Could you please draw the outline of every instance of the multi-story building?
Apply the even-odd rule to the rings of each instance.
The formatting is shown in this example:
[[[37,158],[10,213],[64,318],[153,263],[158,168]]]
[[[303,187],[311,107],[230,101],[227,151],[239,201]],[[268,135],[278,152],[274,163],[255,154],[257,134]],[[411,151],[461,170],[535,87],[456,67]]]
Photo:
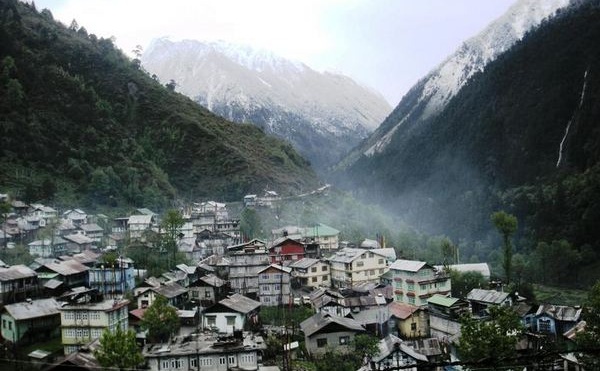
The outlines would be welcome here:
[[[430,330],[430,336],[445,342],[451,341],[460,331],[460,320],[461,316],[469,311],[469,306],[466,301],[456,298],[444,296],[437,294],[428,299],[428,307]]]
[[[127,331],[128,327],[128,300],[107,300],[95,302],[90,301],[83,303],[77,303],[77,300],[72,300],[70,304],[65,305],[60,308],[61,314],[61,327],[62,343],[64,347],[64,353],[69,354],[76,351],[88,343],[100,337],[105,329],[112,332],[119,327],[123,330]],[[81,292],[81,297],[85,296],[85,292]]]
[[[243,333],[239,330],[233,337],[217,337],[213,334],[209,335],[205,334],[191,336],[184,339],[177,338],[174,342],[167,344],[148,344],[142,352],[150,371],[185,371],[208,370],[222,371],[233,370],[258,370],[262,352],[266,347],[262,338],[255,334]]]
[[[135,239],[141,239],[143,236],[145,231],[151,230],[152,225],[155,219],[152,215],[131,215],[128,220],[127,225],[127,230],[128,228],[130,238]]]
[[[258,272],[270,264],[268,254],[265,249],[256,249],[252,247],[248,247],[238,251],[230,251],[227,257],[229,261],[229,280],[231,284],[231,288],[234,292],[246,295],[256,295],[258,292]]]
[[[61,256],[66,254],[68,250],[66,241],[60,237],[54,237],[51,239],[36,240],[28,244],[28,246],[30,255],[37,257],[48,258],[53,258]]]
[[[132,292],[135,286],[135,272],[133,264],[128,262],[124,258],[116,261],[113,265],[102,265],[90,268],[89,271],[89,286],[97,290],[108,297],[112,297],[115,295],[122,295],[129,292]]]
[[[303,228],[302,237],[308,241],[314,242],[320,246],[321,251],[328,251],[338,249],[339,245],[339,237],[340,231],[332,227],[326,225],[322,223],[318,223],[310,227]]]
[[[317,287],[322,286],[328,287],[331,285],[329,264],[323,260],[310,258],[305,258],[288,265],[292,270],[292,281],[301,286]]]
[[[267,306],[288,305],[291,300],[291,291],[290,280],[292,268],[285,267],[276,264],[271,264],[271,265],[263,269],[258,272],[258,284],[259,288],[258,295],[261,305]]]
[[[25,265],[15,265],[10,267],[0,267],[0,304],[6,304],[13,303],[38,296],[40,289],[37,273]]]
[[[447,295],[451,290],[451,283],[450,276],[444,272],[436,270],[433,266],[421,261],[399,259],[390,265],[389,273],[386,274],[388,280],[391,280],[394,292],[394,300],[396,301],[419,306],[427,305],[427,299],[436,294]]]
[[[332,286],[339,288],[350,288],[355,285],[366,282],[377,282],[386,269],[388,264],[385,254],[378,253],[377,249],[371,250],[352,248],[345,248],[326,259],[330,265],[330,269]]]
[[[60,325],[60,318],[59,305],[55,299],[51,298],[50,299],[28,300],[18,303],[5,305],[4,310],[1,316],[2,324],[1,330],[2,338],[16,344],[29,344],[39,340],[46,340],[54,336],[58,336],[58,329]]]
[[[287,262],[296,261],[302,259],[305,255],[305,249],[302,243],[290,238],[286,237],[282,237],[274,241],[269,248],[269,258],[271,263],[284,264],[282,263]]]

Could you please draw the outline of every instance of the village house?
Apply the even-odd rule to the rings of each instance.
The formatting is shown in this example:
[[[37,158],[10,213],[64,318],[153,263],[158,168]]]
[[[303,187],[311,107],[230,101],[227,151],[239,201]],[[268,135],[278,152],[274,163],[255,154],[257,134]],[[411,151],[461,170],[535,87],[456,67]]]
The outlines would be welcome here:
[[[270,264],[267,251],[263,249],[256,249],[253,247],[245,247],[242,249],[229,249],[227,257],[229,263],[228,270],[229,268],[228,278],[230,282],[232,290],[237,293],[257,297],[258,291],[258,272]]]
[[[27,298],[34,298],[38,296],[40,292],[40,284],[38,281],[37,273],[30,268],[24,265],[16,265],[8,267],[0,267],[0,304],[9,304],[25,300]]]
[[[35,270],[41,283],[48,293],[52,295],[56,295],[75,287],[84,286],[88,286],[89,282],[89,276],[88,274],[89,268],[78,261],[74,259],[65,261],[55,260],[41,262],[43,263],[33,270]]]
[[[79,226],[79,228],[83,233],[87,237],[92,240],[92,243],[99,244],[101,243],[104,236],[104,229],[97,224],[96,223],[93,223],[89,224],[83,224]]]
[[[305,340],[305,346],[308,352],[312,355],[324,354],[327,350],[332,349],[341,352],[346,352],[350,351],[349,345],[357,334],[361,334],[366,331],[361,324],[350,318],[346,318],[324,313],[317,313],[300,323],[301,330],[304,334]]]
[[[129,233],[129,237],[132,239],[142,239],[144,232],[151,230],[152,225],[154,221],[153,215],[148,215],[142,214],[144,215],[131,215],[128,220],[127,225],[127,229]]]
[[[304,258],[305,249],[303,244],[295,240],[291,239],[287,237],[283,237],[274,241],[268,249],[269,253],[269,258],[271,263],[282,264],[300,260],[300,259]]]
[[[40,218],[41,222],[40,226],[46,226],[51,219],[56,219],[58,215],[57,210],[51,207],[40,204],[31,204],[27,214]]]
[[[261,305],[266,306],[277,306],[290,304],[291,300],[291,287],[290,283],[291,279],[291,268],[285,267],[276,264],[273,264],[258,271],[258,295]]]
[[[339,237],[340,231],[334,228],[329,226],[322,223],[317,223],[312,226],[303,228],[302,237],[308,241],[318,244],[322,252],[323,251],[329,251],[338,249],[339,245]]]
[[[430,328],[428,311],[423,307],[410,305],[408,304],[394,301],[388,304],[388,309],[390,313],[390,327],[394,328],[389,332],[403,339],[410,339],[421,338],[429,335]]]
[[[135,286],[135,269],[132,260],[125,258],[120,258],[113,264],[109,266],[108,264],[97,264],[89,269],[89,287],[94,289],[108,297],[113,297],[117,295],[123,295],[132,292]]]
[[[467,299],[469,302],[472,315],[478,317],[488,317],[487,309],[491,306],[512,306],[512,299],[509,294],[509,293],[492,290],[478,289],[472,289],[467,295]]]
[[[202,314],[201,326],[205,329],[214,329],[220,333],[232,334],[237,330],[241,330],[245,329],[247,325],[258,322],[258,314],[260,310],[260,304],[261,303],[239,294],[233,294],[219,301],[215,304],[207,308]]]
[[[466,301],[456,298],[436,294],[428,299],[428,307],[430,336],[444,342],[451,342],[455,340],[460,331],[460,317],[469,311],[468,304]]]
[[[68,304],[62,305],[60,309],[61,315],[61,332],[65,355],[69,354],[78,350],[95,339],[100,338],[104,330],[108,330],[113,333],[119,326],[123,331],[128,331],[128,311],[127,306],[130,301],[114,299],[97,301],[93,290],[85,289],[76,289],[67,296]]]
[[[345,248],[326,259],[330,265],[331,282],[333,287],[342,288],[350,288],[358,284],[365,282],[379,282],[379,278],[385,271],[388,265],[386,256],[379,253],[375,250],[369,250],[349,248]]]
[[[87,223],[87,213],[80,209],[71,209],[73,210],[68,210],[63,213],[63,218],[66,219],[70,220],[72,224],[78,227],[83,224]]]
[[[55,299],[51,298],[49,299],[27,300],[22,302],[5,305],[1,317],[2,327],[1,331],[3,339],[7,340],[15,344],[30,344],[36,341],[45,340],[59,335],[60,318],[59,305]]]
[[[215,303],[225,297],[229,290],[229,284],[225,281],[213,274],[209,274],[199,278],[190,284],[189,291],[190,300],[196,302],[196,304],[202,307],[207,307]]]
[[[188,289],[175,282],[166,282],[166,283],[155,286],[148,287],[144,290],[137,291],[136,296],[138,308],[145,308],[152,305],[157,296],[161,296],[167,299],[167,302],[171,305],[177,308],[183,308],[183,305],[188,301]]]
[[[345,297],[340,293],[335,290],[326,288],[319,288],[309,293],[309,300],[313,309],[318,313],[331,314],[343,317],[350,313],[350,307],[346,306]]]
[[[290,264],[289,266],[292,270],[292,286],[299,286],[316,287],[323,286],[330,287],[330,275],[329,264],[323,260],[310,258],[304,258]]]
[[[429,363],[427,357],[417,352],[398,337],[391,334],[380,340],[378,344],[378,352],[372,356],[369,362],[357,371],[364,371],[387,370],[393,368],[412,371],[422,370],[422,366]]]
[[[387,305],[383,304],[382,305],[365,309],[355,312],[350,312],[345,318],[351,318],[363,326],[368,333],[381,339],[387,336],[390,332],[390,327],[393,327],[390,321],[391,317],[391,313]]]
[[[444,272],[439,271],[425,262],[410,260],[398,259],[391,265],[388,273],[384,276],[385,280],[391,283],[394,290],[394,300],[409,304],[422,306],[427,305],[427,299],[437,293],[444,295],[451,291],[451,283],[450,276]]]
[[[63,238],[67,241],[67,251],[72,254],[79,253],[85,250],[92,249],[94,242],[94,240],[90,238],[81,232],[80,233],[76,233],[64,236]]]
[[[545,304],[540,304],[535,314],[532,324],[532,331],[547,335],[558,336],[564,334],[576,326],[580,322],[582,311],[582,307],[576,307],[559,305]]]
[[[261,362],[262,351],[267,348],[261,336],[254,334],[239,332],[233,336],[227,337],[218,337],[212,334],[198,334],[185,338],[176,338],[173,342],[166,344],[149,344],[143,348],[143,355],[150,371],[184,371],[209,370],[221,371],[236,370],[258,370]]]
[[[67,241],[60,237],[53,237],[52,239],[48,239],[38,240],[32,242],[28,244],[29,254],[35,257],[50,258],[54,258],[68,253],[67,245]]]

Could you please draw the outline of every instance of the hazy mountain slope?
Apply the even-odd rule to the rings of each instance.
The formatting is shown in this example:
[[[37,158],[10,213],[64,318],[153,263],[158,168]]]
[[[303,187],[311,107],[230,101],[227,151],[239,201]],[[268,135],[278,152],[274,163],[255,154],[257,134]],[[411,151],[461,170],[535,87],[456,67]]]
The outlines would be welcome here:
[[[31,6],[13,0],[0,2],[0,93],[0,137],[2,141],[0,157],[0,188],[9,189],[29,199],[50,199],[54,196],[80,203],[134,204],[161,207],[172,197],[209,197],[227,200],[238,199],[246,192],[258,191],[266,186],[284,193],[313,185],[318,181],[307,163],[286,143],[265,135],[254,126],[233,124],[211,113],[184,96],[170,91],[155,81],[113,46],[110,40],[97,38],[83,29],[68,28],[54,21],[49,11],[38,12]]]
[[[345,173],[363,194],[386,204],[418,226],[433,232],[447,233],[456,238],[481,238],[492,227],[488,216],[494,209],[503,208],[518,214],[524,236],[547,240],[565,238],[579,246],[600,243],[600,234],[592,226],[600,221],[600,213],[596,210],[600,201],[599,180],[600,138],[597,125],[600,114],[600,32],[600,13],[595,2],[588,1],[580,7],[563,10],[560,16],[545,23],[473,76],[438,113],[411,125],[401,126],[381,150],[359,158]],[[406,99],[412,99],[416,112],[423,113],[414,90]]]
[[[142,56],[142,64],[151,74],[155,74],[163,81],[176,80],[178,91],[192,98],[213,112],[233,121],[252,123],[277,136],[286,139],[318,169],[322,169],[338,161],[340,157],[356,145],[379,125],[391,109],[382,96],[362,86],[345,76],[329,73],[319,73],[300,63],[290,61],[265,51],[221,42],[206,43],[188,40],[175,43],[166,39],[153,40]]]
[[[352,151],[341,163],[338,167],[344,168],[350,165],[363,155],[368,156],[384,151],[394,136],[399,135],[409,139],[413,126],[440,112],[450,100],[466,83],[473,74],[483,70],[486,64],[493,60],[500,54],[508,49],[529,30],[558,9],[566,5],[569,0],[519,0],[502,16],[493,22],[480,33],[467,41],[454,53],[415,85],[403,98],[395,109],[371,136]]]

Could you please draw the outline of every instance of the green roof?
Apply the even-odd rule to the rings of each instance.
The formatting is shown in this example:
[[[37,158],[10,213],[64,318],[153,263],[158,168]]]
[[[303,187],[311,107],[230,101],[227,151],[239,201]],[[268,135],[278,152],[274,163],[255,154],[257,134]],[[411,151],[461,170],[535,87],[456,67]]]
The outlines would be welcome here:
[[[340,231],[332,227],[326,225],[322,223],[319,223],[313,226],[304,228],[304,237],[328,236],[338,235]]]
[[[461,299],[451,297],[447,297],[439,294],[434,295],[428,299],[428,303],[430,303],[446,307],[450,307],[460,300]]]

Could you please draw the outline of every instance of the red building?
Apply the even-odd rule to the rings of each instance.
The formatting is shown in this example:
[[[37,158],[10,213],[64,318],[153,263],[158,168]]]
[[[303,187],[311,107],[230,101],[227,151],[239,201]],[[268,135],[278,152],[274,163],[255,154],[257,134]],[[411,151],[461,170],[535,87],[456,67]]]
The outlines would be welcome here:
[[[271,263],[284,265],[286,261],[290,262],[299,260],[305,258],[305,248],[303,244],[287,237],[283,237],[274,241],[269,250],[269,258]]]

